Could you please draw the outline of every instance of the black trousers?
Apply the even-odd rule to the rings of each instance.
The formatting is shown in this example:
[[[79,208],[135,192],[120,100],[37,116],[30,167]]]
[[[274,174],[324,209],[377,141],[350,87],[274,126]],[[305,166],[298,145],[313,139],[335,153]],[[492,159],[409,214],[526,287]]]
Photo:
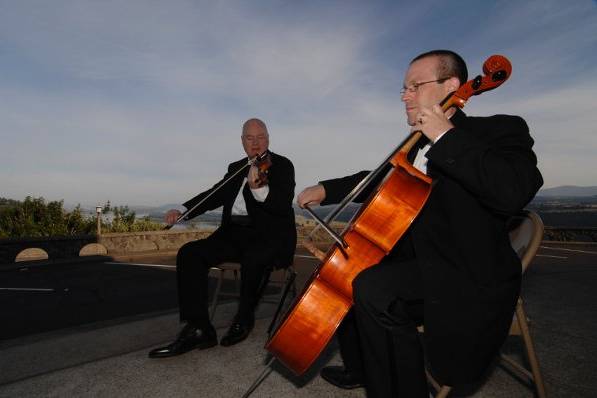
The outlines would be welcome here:
[[[416,328],[423,320],[423,292],[420,269],[415,261],[400,261],[387,257],[382,262],[360,273],[353,282],[354,306],[338,329],[338,336],[342,358],[347,369],[358,376],[364,377],[368,397],[401,397],[408,398],[429,397],[425,372],[423,352]]]
[[[219,229],[207,238],[187,243],[180,248],[177,255],[177,273],[180,319],[193,323],[200,327],[210,326],[208,306],[208,273],[210,267],[228,261],[241,263],[241,287],[239,304],[236,320],[241,323],[248,324],[253,323],[254,311],[259,299],[260,288],[269,276],[275,260],[275,252],[255,231],[252,227],[236,225],[228,225]]]

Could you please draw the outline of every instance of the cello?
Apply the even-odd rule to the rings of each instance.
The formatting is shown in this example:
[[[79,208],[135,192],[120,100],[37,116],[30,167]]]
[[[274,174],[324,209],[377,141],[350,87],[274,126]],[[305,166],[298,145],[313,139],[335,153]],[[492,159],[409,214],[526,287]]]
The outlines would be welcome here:
[[[333,237],[336,242],[325,254],[307,241],[304,245],[322,262],[313,273],[302,293],[295,301],[264,347],[296,375],[301,375],[311,366],[331,339],[340,323],[352,305],[352,281],[363,270],[380,262],[406,232],[425,204],[432,190],[432,179],[414,167],[407,159],[407,155],[423,134],[416,130],[388,156],[384,162],[353,190],[331,214],[336,214],[373,179],[390,165],[390,170],[362,206],[341,235],[337,235],[311,211],[307,209]],[[453,107],[463,108],[470,97],[498,87],[510,77],[512,67],[507,58],[494,54],[483,63],[483,76],[479,75],[461,86],[442,101],[441,106],[444,112]]]

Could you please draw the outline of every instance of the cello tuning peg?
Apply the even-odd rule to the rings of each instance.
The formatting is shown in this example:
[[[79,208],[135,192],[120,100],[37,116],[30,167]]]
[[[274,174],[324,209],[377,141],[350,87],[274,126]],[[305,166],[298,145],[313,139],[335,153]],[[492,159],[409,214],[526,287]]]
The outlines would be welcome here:
[[[496,82],[499,81],[505,80],[507,77],[507,72],[504,70],[499,70],[492,74],[492,81]]]
[[[474,78],[474,79],[471,86],[474,89],[472,90],[476,90],[481,86],[482,82],[482,77],[483,76],[479,75]]]

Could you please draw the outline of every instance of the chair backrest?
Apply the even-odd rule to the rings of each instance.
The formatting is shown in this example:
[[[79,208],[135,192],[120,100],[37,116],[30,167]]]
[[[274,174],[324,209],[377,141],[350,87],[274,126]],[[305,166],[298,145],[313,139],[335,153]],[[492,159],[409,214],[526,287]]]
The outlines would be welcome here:
[[[510,241],[513,248],[521,260],[522,266],[522,272],[524,273],[537,252],[543,237],[544,227],[542,220],[535,212],[524,210],[521,214],[511,218],[508,223]]]

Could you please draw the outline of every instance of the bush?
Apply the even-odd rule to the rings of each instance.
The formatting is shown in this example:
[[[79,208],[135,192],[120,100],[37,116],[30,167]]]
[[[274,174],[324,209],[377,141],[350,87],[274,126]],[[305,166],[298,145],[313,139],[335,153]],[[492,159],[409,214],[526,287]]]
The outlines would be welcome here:
[[[149,217],[144,217],[140,219],[136,219],[136,214],[127,207],[129,206],[121,206],[111,207],[109,200],[103,208],[103,214],[113,213],[112,221],[108,222],[102,219],[102,233],[113,232],[117,233],[128,232],[136,232],[160,230],[164,227],[162,224],[151,221]]]
[[[9,237],[46,237],[60,235],[70,235],[90,233],[93,229],[93,220],[88,220],[83,217],[79,206],[69,213],[64,211],[63,206],[63,201],[56,201],[46,202],[43,197],[35,198],[29,196],[22,202],[6,199],[0,199],[0,237],[4,238]]]
[[[22,202],[10,199],[0,198],[0,238],[19,237],[42,237],[89,234],[95,234],[97,219],[93,216],[84,216],[80,204],[70,212],[66,212],[63,208],[63,201],[56,201],[46,202],[43,197],[35,198],[29,196]],[[132,232],[158,230],[162,229],[162,224],[153,222],[147,216],[137,221],[135,213],[126,206],[119,206],[112,208],[109,202],[104,207],[104,213],[113,213],[112,221],[102,220],[102,232]]]

